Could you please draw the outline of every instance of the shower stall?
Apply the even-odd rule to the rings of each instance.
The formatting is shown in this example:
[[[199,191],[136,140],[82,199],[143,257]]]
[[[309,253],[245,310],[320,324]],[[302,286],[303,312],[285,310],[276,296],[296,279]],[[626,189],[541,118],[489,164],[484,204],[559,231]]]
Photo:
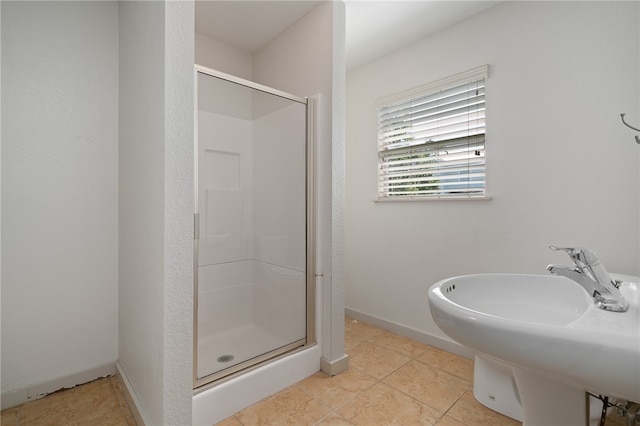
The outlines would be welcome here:
[[[205,388],[279,357],[315,344],[315,316],[314,229],[313,200],[312,103],[306,99],[196,65],[196,158],[195,241],[194,388]]]

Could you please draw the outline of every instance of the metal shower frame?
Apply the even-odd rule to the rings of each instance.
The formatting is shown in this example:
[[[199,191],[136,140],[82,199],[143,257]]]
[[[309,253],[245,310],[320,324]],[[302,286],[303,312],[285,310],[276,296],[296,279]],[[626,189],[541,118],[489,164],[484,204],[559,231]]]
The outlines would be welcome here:
[[[194,198],[194,302],[193,345],[193,381],[194,395],[246,372],[257,368],[269,362],[308,348],[316,344],[316,292],[315,273],[316,269],[315,200],[315,159],[314,146],[315,104],[313,99],[298,96],[196,64],[194,68],[194,110],[196,111],[194,123],[195,128],[194,135]],[[306,337],[282,347],[215,373],[199,378],[197,374],[198,315],[198,243],[199,239],[198,178],[198,74],[203,74],[303,104],[306,110],[306,256]]]

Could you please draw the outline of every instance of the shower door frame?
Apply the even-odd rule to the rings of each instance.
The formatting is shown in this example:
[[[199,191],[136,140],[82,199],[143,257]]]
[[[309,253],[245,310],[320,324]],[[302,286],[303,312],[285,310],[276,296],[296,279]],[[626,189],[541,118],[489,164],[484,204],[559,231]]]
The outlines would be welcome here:
[[[314,127],[315,107],[313,99],[298,96],[238,77],[196,64],[194,68],[194,189],[194,267],[194,301],[193,344],[193,381],[194,395],[246,372],[257,368],[269,362],[308,348],[316,344],[316,280],[315,208]],[[306,155],[306,260],[306,337],[290,343],[284,346],[263,354],[220,371],[199,378],[197,373],[198,359],[198,278],[199,256],[199,200],[198,171],[199,167],[198,132],[198,74],[203,74],[303,104],[306,111],[305,151]]]

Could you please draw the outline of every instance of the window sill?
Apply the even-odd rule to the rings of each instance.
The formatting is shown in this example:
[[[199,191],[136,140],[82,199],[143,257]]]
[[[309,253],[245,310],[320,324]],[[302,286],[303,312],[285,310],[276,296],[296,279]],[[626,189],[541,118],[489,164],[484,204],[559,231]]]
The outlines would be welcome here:
[[[392,203],[397,202],[421,202],[444,201],[487,201],[492,199],[492,196],[482,195],[476,196],[456,196],[424,197],[416,197],[402,196],[394,197],[378,198],[373,200],[373,202],[387,203],[388,202]]]

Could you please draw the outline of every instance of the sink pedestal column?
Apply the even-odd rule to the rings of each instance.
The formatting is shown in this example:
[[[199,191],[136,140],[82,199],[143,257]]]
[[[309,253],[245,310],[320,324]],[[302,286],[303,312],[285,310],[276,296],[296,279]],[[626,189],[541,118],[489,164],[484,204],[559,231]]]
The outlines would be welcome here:
[[[573,386],[561,383],[533,372],[519,368],[513,367],[514,376],[521,399],[522,407],[523,426],[557,425],[574,426],[583,426],[588,425],[588,397],[585,391]]]

